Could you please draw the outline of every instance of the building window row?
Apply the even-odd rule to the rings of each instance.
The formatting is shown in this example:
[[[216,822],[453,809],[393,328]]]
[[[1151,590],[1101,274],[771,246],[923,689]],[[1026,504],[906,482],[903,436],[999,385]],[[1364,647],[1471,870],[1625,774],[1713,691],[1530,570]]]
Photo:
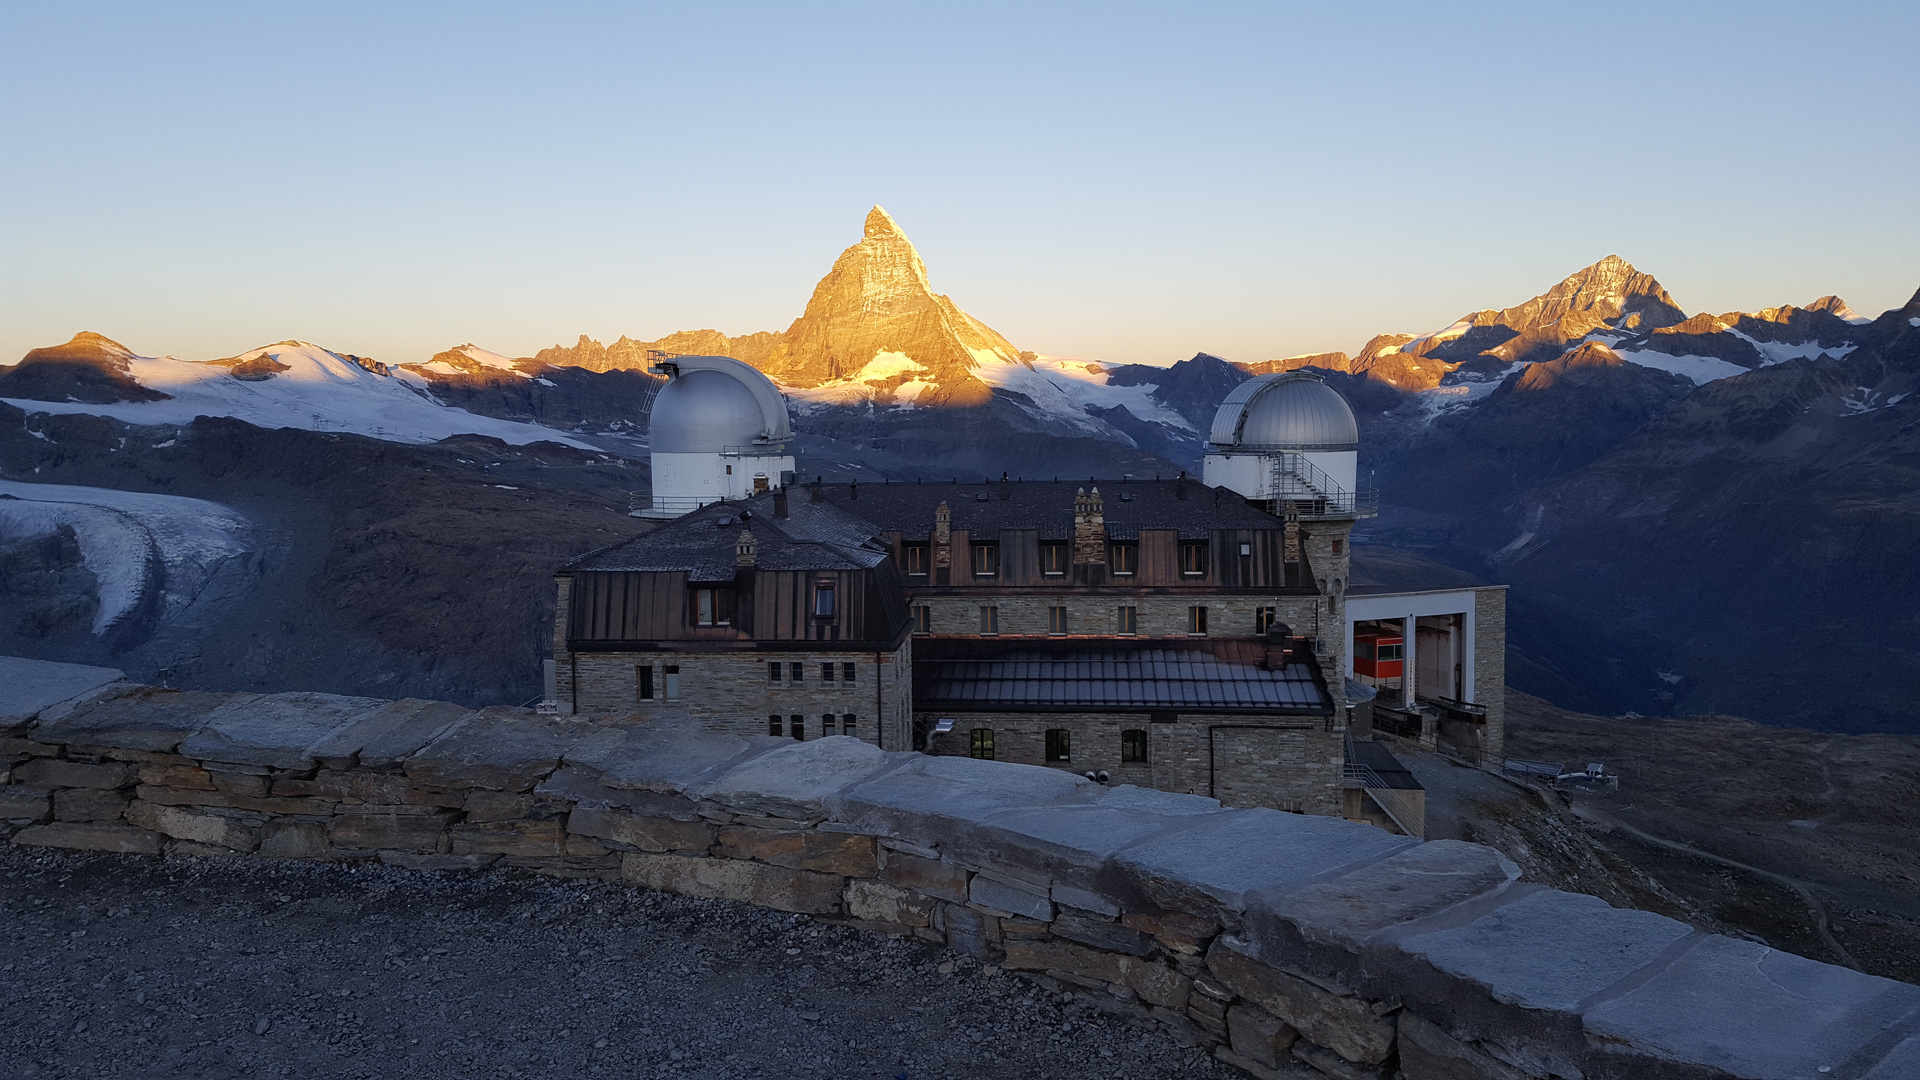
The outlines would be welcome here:
[[[1122,636],[1139,634],[1138,606],[1122,605],[1116,609],[1115,631]],[[1068,606],[1049,604],[1047,634],[1061,637],[1070,633]],[[1001,633],[998,605],[979,605],[978,635],[991,636]],[[1209,633],[1209,608],[1204,605],[1189,606],[1186,632],[1191,635],[1205,635]],[[932,632],[931,608],[923,604],[913,608],[913,632],[925,634]],[[1265,634],[1274,624],[1274,608],[1266,607],[1256,611],[1256,634]]]
[[[768,734],[776,737],[785,735],[797,740],[803,740],[808,737],[808,718],[803,714],[790,714],[783,719],[782,714],[770,714],[768,718]],[[854,713],[841,714],[823,713],[818,720],[818,737],[828,737],[836,734],[854,736],[858,735],[858,721]]]
[[[1053,764],[1072,763],[1072,729],[1047,729],[1044,734],[1044,748],[1045,762]],[[1146,764],[1148,760],[1148,732],[1143,729],[1126,729],[1121,732],[1121,761],[1125,764]],[[995,729],[982,727],[971,729],[968,734],[968,755],[975,759],[995,760]]]
[[[836,684],[848,686],[856,685],[858,666],[852,662],[821,662],[819,666],[818,677],[821,684],[831,686]],[[772,685],[790,684],[799,686],[805,682],[807,665],[802,662],[786,662],[774,661],[768,663],[768,682]]]
[[[1042,541],[1039,545],[1039,562],[1043,576],[1066,576],[1071,570],[1073,549],[1070,543],[1062,541]],[[1107,544],[1107,571],[1110,576],[1131,576],[1138,572],[1139,553],[1137,541],[1117,541]],[[981,542],[968,545],[971,574],[977,578],[997,577],[1000,572],[999,544],[995,542]],[[902,547],[903,572],[910,577],[924,577],[931,573],[933,560],[930,544],[925,542],[903,542]],[[1181,543],[1181,568],[1183,574],[1205,574],[1207,565],[1207,541]]]

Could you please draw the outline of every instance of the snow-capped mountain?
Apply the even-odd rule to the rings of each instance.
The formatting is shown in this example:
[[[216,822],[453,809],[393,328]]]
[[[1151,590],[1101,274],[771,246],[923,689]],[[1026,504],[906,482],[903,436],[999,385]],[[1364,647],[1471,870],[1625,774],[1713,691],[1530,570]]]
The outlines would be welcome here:
[[[105,415],[139,425],[185,425],[200,415],[232,417],[261,427],[356,433],[396,442],[430,443],[458,434],[483,434],[515,445],[547,440],[585,447],[576,437],[549,427],[471,413],[435,399],[431,374],[460,372],[441,358],[418,368],[392,368],[372,360],[299,341],[280,342],[221,360],[191,361],[168,357],[144,357],[101,335],[83,332],[63,346],[33,351],[11,368],[0,368],[0,399],[34,413]],[[513,362],[468,346],[467,363],[490,370]]]

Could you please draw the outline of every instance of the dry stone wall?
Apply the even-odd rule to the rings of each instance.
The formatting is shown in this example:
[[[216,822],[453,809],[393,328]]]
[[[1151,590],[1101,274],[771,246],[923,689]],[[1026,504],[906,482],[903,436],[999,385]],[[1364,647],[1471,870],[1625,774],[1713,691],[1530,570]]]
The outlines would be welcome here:
[[[1230,810],[1199,796],[1096,784],[1057,769],[884,751],[849,737],[800,742],[707,731],[690,717],[656,713],[650,721],[539,716],[523,710],[320,696],[171,692],[119,685],[0,722],[0,820],[11,843],[155,855],[373,860],[428,869],[515,867],[547,874],[623,879],[649,888],[740,901],[945,944],[1201,1046],[1257,1077],[1385,1078],[1812,1078],[1886,1080],[1914,1076],[1920,1060],[1920,988],[1830,967],[1752,943],[1698,933],[1673,920],[1519,882],[1516,866],[1492,849],[1451,841],[1422,843],[1357,824],[1262,809]]]

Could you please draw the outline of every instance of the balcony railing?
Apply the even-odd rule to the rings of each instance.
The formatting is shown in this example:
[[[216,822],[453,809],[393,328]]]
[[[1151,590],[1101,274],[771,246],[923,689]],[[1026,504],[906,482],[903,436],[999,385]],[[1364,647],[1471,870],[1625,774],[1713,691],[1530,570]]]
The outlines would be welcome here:
[[[1369,488],[1363,491],[1347,491],[1303,454],[1288,452],[1276,455],[1269,483],[1271,510],[1276,516],[1283,516],[1290,511],[1303,518],[1344,517],[1369,517],[1377,515],[1379,503],[1378,490]]]

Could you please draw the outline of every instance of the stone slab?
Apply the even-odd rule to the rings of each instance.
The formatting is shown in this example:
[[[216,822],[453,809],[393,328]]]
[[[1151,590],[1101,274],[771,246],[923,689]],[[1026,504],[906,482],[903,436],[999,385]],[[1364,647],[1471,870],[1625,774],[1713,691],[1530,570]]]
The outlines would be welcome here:
[[[159,833],[122,824],[59,822],[23,828],[11,841],[16,844],[131,854],[158,854],[167,838]]]
[[[740,861],[661,854],[628,853],[621,860],[621,875],[627,880],[652,889],[705,898],[733,900],[790,912],[817,914],[835,913],[840,907],[846,879],[837,876]]]
[[[852,877],[871,877],[878,873],[878,849],[873,838],[857,834],[815,830],[784,830],[731,826],[720,830],[716,854],[723,858],[749,859],[797,869],[806,869]]]
[[[13,783],[49,789],[76,788],[114,789],[133,785],[137,775],[135,766],[120,762],[87,763],[45,758],[36,758],[23,763],[13,770]]]
[[[1408,1080],[1532,1080],[1527,1073],[1452,1037],[1437,1025],[1413,1013],[1403,1011],[1398,1018],[1398,1042],[1401,1070]]]
[[[1375,1065],[1385,1060],[1394,1044],[1395,1028],[1393,1018],[1379,1016],[1367,999],[1334,994],[1304,979],[1269,966],[1251,954],[1247,944],[1230,936],[1221,936],[1207,952],[1207,965],[1217,979],[1244,999],[1289,1024],[1314,1043],[1331,1049],[1350,1062]]]
[[[416,785],[446,789],[475,787],[514,792],[529,791],[558,768],[563,756],[575,752],[590,755],[609,746],[619,746],[625,737],[621,729],[570,718],[542,717],[523,710],[495,706],[469,714],[404,762],[403,769]]]
[[[900,755],[909,759],[905,765],[853,786],[828,801],[834,819],[871,834],[899,838],[946,851],[962,832],[979,828],[981,822],[1004,811],[1093,804],[1104,789],[1096,783],[1058,769],[965,758]],[[977,841],[986,847],[990,840]]]
[[[979,865],[1022,867],[1098,894],[1097,879],[1114,852],[1166,830],[1190,825],[1200,817],[1224,812],[1216,800],[1128,787],[1099,790],[1092,804],[1013,809],[989,816],[972,828],[955,831],[942,842],[949,855]]]
[[[319,739],[308,748],[309,754],[330,769],[365,768],[392,768],[445,732],[454,723],[474,710],[453,703],[410,698],[388,704],[356,719]]]
[[[1143,900],[1162,909],[1204,914],[1216,905],[1232,911],[1245,910],[1253,893],[1276,895],[1284,889],[1310,883],[1313,879],[1388,856],[1420,842],[1369,826],[1333,819],[1291,814],[1269,809],[1247,809],[1195,817],[1191,826],[1167,830],[1117,852],[1111,860]]]
[[[1246,915],[1247,935],[1259,943],[1263,955],[1273,960],[1293,951],[1296,940],[1353,952],[1378,932],[1431,916],[1467,901],[1503,890],[1521,875],[1517,865],[1492,848],[1453,840],[1439,840],[1413,846],[1384,860],[1305,886],[1255,898]]]
[[[1837,1073],[1894,1024],[1920,1011],[1920,987],[1821,963],[1755,943],[1705,935],[1692,948],[1646,980],[1587,1009],[1584,1016],[1588,1036],[1615,1053],[1626,1048],[1657,1059],[1677,1059],[1708,1066],[1751,1080],[1786,1080]]]
[[[85,703],[56,720],[43,720],[35,730],[37,739],[69,745],[170,753],[203,728],[212,714],[225,707],[254,701],[260,694],[177,691],[140,687]]]
[[[313,768],[316,762],[308,748],[328,735],[389,704],[381,699],[301,692],[268,695],[231,703],[208,715],[205,725],[181,744],[178,752],[195,760],[301,770]]]
[[[567,771],[593,777],[605,788],[681,796],[710,780],[726,765],[753,750],[751,742],[738,736],[707,730],[684,711],[655,711],[647,722],[620,727],[619,738],[576,747],[566,754]]]
[[[14,785],[0,786],[0,820],[29,820],[37,823],[44,821],[51,815],[52,793],[49,789]]]
[[[1614,908],[1596,897],[1542,889],[1494,908],[1463,926],[1413,933],[1397,939],[1399,950],[1456,979],[1465,980],[1498,1002],[1532,1010],[1573,1011],[1584,1001],[1652,963],[1695,931],[1681,922],[1648,912]]]
[[[974,904],[1008,914],[1022,916],[1044,922],[1053,919],[1054,909],[1048,891],[1031,889],[1003,880],[998,880],[983,873],[974,875],[969,884],[969,900]]]
[[[233,851],[249,852],[259,845],[261,826],[266,823],[266,817],[240,812],[160,805],[136,800],[126,810],[126,819],[130,824],[175,838]]]
[[[786,744],[735,764],[698,789],[699,796],[732,810],[801,820],[817,820],[828,816],[828,800],[882,770],[904,766],[906,755],[888,754],[870,744],[848,735]]]
[[[1903,1040],[1891,1050],[1863,1076],[1859,1080],[1911,1080],[1915,1077],[1920,1077],[1920,1035],[1914,1035]]]
[[[567,829],[570,833],[610,841],[646,852],[661,853],[673,851],[705,853],[715,842],[716,828],[712,824],[699,821],[685,821],[630,813],[619,809],[579,806],[568,815]]]
[[[0,733],[25,723],[43,710],[100,689],[124,678],[124,673],[116,669],[0,655]]]

